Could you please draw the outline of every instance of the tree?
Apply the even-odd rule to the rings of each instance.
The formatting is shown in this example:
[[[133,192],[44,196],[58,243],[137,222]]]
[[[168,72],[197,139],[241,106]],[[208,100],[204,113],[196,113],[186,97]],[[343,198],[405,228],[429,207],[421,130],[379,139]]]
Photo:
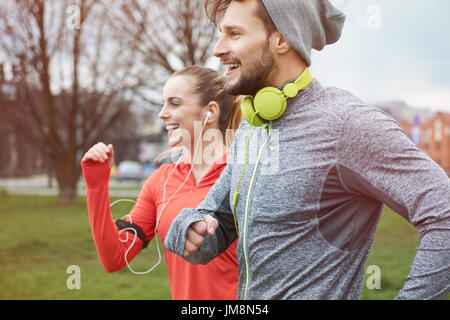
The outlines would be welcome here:
[[[161,103],[161,90],[168,77],[174,72],[189,65],[206,65],[212,58],[212,51],[217,35],[217,31],[215,27],[207,18],[203,8],[204,0],[117,0],[112,3],[107,13],[113,23],[113,30],[116,35],[121,37],[127,48],[137,51],[139,59],[145,67],[143,71],[147,76],[148,82],[137,90],[138,96],[154,110],[160,109]]]
[[[103,1],[87,0],[67,1],[53,0],[39,0],[17,1],[5,0],[0,3],[0,47],[4,54],[3,58],[12,64],[12,81],[15,85],[14,108],[9,107],[8,118],[18,127],[22,127],[31,142],[42,147],[45,154],[51,159],[59,189],[59,198],[61,202],[75,201],[76,195],[76,187],[81,171],[79,163],[81,153],[110,131],[118,121],[128,114],[131,103],[129,98],[141,82],[136,69],[132,51],[125,52],[106,31],[108,22],[102,12],[105,8]],[[69,6],[77,9],[72,14],[77,23],[70,25],[68,11]]]
[[[0,57],[10,64],[9,78],[16,88],[13,103],[0,105],[3,110],[8,109],[8,120],[25,132],[28,139],[51,159],[59,189],[60,202],[70,202],[76,199],[76,186],[81,173],[79,162],[83,153],[91,146],[108,135],[123,118],[129,116],[131,106],[143,106],[156,112],[161,104],[160,94],[162,86],[172,72],[185,66],[195,64],[205,64],[210,56],[216,33],[214,26],[208,21],[202,9],[203,0],[114,0],[29,0],[25,1],[1,0],[0,5]]]

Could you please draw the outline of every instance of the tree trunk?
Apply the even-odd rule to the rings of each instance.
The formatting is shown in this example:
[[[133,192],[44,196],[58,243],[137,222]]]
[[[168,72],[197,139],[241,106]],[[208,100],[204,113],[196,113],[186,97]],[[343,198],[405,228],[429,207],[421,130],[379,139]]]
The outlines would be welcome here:
[[[56,179],[58,184],[59,198],[59,202],[62,204],[74,204],[77,199],[77,185],[79,178],[81,170],[73,165],[71,161],[65,161],[59,158],[55,163],[54,161]]]
[[[68,185],[58,186],[59,192],[59,203],[63,205],[68,204],[73,204],[76,202],[77,196],[77,184],[75,183],[71,185]]]

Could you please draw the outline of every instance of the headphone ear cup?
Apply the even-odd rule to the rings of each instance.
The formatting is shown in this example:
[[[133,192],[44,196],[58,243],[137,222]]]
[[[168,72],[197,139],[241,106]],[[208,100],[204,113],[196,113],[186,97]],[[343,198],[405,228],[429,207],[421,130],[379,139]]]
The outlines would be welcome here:
[[[263,119],[268,120],[275,120],[281,117],[284,113],[286,109],[287,103],[286,97],[283,92],[276,88],[272,87],[266,87],[261,90],[256,94],[254,102],[254,108]]]
[[[253,99],[250,97],[246,97],[241,103],[241,111],[244,118],[250,125],[257,127],[261,126],[264,122],[264,120],[258,115],[256,115],[256,112],[253,105]]]

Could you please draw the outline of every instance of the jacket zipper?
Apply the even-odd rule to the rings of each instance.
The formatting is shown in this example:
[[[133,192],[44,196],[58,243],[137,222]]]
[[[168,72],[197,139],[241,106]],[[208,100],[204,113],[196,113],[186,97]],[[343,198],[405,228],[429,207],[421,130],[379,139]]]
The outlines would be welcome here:
[[[248,206],[252,187],[255,176],[258,166],[261,155],[264,148],[268,140],[271,135],[271,125],[266,124],[261,128],[264,129],[267,125],[269,133],[265,141],[259,151],[257,157],[256,162],[251,178],[247,195],[244,218],[243,242],[243,247],[246,270],[246,280],[244,294],[244,300],[246,300],[248,287],[249,274],[248,257],[247,258],[246,241],[247,220],[248,214]]]

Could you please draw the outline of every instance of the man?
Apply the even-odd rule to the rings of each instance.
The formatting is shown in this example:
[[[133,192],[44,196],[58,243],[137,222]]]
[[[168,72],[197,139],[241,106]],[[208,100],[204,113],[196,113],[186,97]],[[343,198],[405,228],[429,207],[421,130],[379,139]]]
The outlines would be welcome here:
[[[382,208],[386,204],[414,225],[421,234],[421,241],[410,274],[397,299],[445,299],[450,287],[450,180],[441,168],[415,146],[392,118],[377,108],[366,105],[348,92],[335,88],[324,88],[314,79],[307,87],[288,99],[285,112],[278,118],[258,127],[252,127],[244,120],[237,132],[229,156],[229,163],[214,186],[197,209],[184,209],[173,222],[165,238],[165,247],[191,262],[205,264],[223,251],[239,236],[238,254],[239,274],[238,299],[360,299],[365,264]],[[217,43],[214,53],[228,67],[226,88],[231,94],[255,95],[262,88],[272,86],[281,89],[304,74],[310,64],[310,49],[320,50],[339,39],[345,17],[327,0],[243,0],[225,1],[215,0],[205,5],[212,21],[219,17],[222,36]],[[241,161],[244,153],[264,158],[276,152],[279,163],[275,174],[265,172],[262,162]],[[270,134],[270,129],[277,130],[279,140],[276,145],[260,141]]]

